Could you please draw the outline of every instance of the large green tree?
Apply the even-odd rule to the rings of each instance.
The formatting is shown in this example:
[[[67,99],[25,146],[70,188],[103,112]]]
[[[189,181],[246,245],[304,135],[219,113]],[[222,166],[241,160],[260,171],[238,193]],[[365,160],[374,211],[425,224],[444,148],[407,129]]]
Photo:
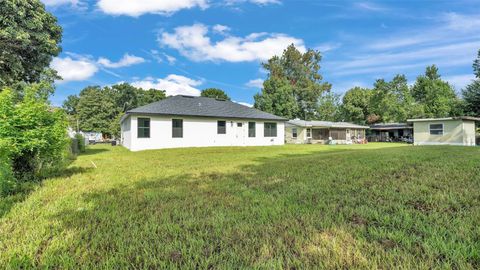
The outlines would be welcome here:
[[[318,104],[316,119],[326,121],[337,121],[341,120],[341,115],[340,96],[332,92],[329,91],[322,94],[319,99]]]
[[[365,124],[370,113],[370,100],[372,96],[373,91],[371,89],[358,87],[354,87],[346,92],[344,96],[343,96],[341,108],[343,117],[345,121],[353,122],[360,124]]]
[[[109,95],[98,86],[89,86],[82,90],[79,95],[79,99],[76,110],[78,115],[77,116],[80,130],[85,131],[92,131],[110,134],[110,121],[115,118],[117,112],[115,106],[113,97]]]
[[[107,135],[112,135],[118,137],[120,132],[120,127],[119,120],[125,112],[134,108],[158,101],[166,98],[165,91],[153,89],[145,90],[138,88],[126,83],[122,83],[109,87],[89,86],[82,90],[78,96],[74,95],[70,96],[64,101],[63,108],[69,114],[70,120],[70,125],[83,131],[92,131],[101,132]]]
[[[412,94],[416,101],[423,106],[424,114],[425,117],[444,117],[461,114],[461,104],[452,86],[447,82],[442,80],[437,67],[433,65],[426,68],[425,74],[418,77],[412,89]]]
[[[289,81],[284,78],[273,77],[263,83],[262,93],[254,95],[255,103],[255,107],[279,116],[282,116],[288,119],[293,119],[298,117],[299,108]]]
[[[380,79],[375,82],[373,92],[371,99],[371,113],[379,117],[376,120],[384,122],[404,122],[409,118],[418,117],[423,114],[423,107],[417,103],[412,95],[411,90],[408,85],[408,81],[404,75],[396,75],[389,83],[383,79]]]
[[[477,59],[474,60],[473,66],[473,70],[476,77],[473,81],[462,90],[462,95],[464,100],[465,112],[470,115],[480,116],[480,51],[479,49]]]
[[[323,92],[330,90],[331,86],[330,84],[322,82],[322,77],[319,73],[320,67],[321,55],[319,51],[309,49],[304,53],[301,52],[292,44],[285,50],[281,56],[275,56],[269,59],[267,63],[263,63],[263,68],[268,71],[268,77],[261,92],[255,96],[255,107],[262,110],[273,113],[284,113],[279,115],[283,117],[309,119],[314,118],[317,113],[318,100]],[[297,106],[293,106],[289,109],[284,109],[287,105],[281,103],[286,101],[291,102],[295,102]],[[290,96],[278,99],[280,92]]]
[[[217,98],[219,99],[230,100],[230,98],[222,89],[214,88],[208,88],[201,91],[201,96],[204,97]]]
[[[59,44],[61,40],[62,30],[54,16],[46,11],[44,5],[38,0],[2,0],[0,3],[0,86],[12,85],[17,82],[38,82],[53,57],[58,55],[61,50]]]

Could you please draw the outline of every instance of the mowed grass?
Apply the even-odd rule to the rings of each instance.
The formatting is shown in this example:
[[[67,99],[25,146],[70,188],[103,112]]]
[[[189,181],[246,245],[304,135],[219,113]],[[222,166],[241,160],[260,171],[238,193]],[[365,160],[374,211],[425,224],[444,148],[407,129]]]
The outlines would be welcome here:
[[[442,268],[480,269],[480,147],[416,147],[399,144],[369,144],[346,146],[299,145],[272,147],[195,148],[131,152],[123,148],[100,145],[91,147],[73,163],[63,175],[45,181],[22,201],[15,204],[7,198],[0,201],[4,208],[0,222],[0,268],[72,268],[98,268],[109,269],[130,268],[235,269],[376,268],[386,269],[397,268],[413,269]]]

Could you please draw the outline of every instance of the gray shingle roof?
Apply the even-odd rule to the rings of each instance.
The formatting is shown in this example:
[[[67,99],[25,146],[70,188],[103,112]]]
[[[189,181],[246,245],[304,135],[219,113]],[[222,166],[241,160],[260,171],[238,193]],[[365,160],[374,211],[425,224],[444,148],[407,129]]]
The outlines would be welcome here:
[[[210,117],[223,118],[231,118],[252,119],[267,120],[286,121],[287,119],[249,107],[230,101],[204,97],[196,97],[190,96],[178,95],[172,97],[127,111],[127,114],[138,114],[161,115],[188,116]]]
[[[366,129],[370,128],[368,126],[364,126],[346,122],[340,122],[320,121],[310,121],[300,120],[294,119],[296,120],[291,120],[287,122],[289,124],[304,127],[318,127],[339,128],[351,128]]]

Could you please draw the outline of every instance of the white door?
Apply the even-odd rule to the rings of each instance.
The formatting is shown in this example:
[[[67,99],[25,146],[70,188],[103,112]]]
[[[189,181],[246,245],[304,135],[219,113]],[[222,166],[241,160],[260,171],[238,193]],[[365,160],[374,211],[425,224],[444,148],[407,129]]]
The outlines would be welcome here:
[[[350,129],[346,129],[346,139],[347,143],[351,142],[351,133]]]
[[[243,146],[246,145],[245,137],[245,124],[242,122],[237,122],[236,125],[236,130],[235,134],[236,138],[235,137],[236,141],[235,145]]]

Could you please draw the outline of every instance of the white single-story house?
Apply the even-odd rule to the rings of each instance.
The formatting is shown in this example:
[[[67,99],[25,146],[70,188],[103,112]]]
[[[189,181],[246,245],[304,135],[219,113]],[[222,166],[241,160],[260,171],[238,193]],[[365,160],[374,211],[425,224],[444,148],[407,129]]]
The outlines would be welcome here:
[[[167,148],[188,147],[226,146],[251,146],[284,145],[284,124],[286,119],[252,108],[226,100],[212,98],[177,95],[160,101],[127,111],[125,116],[121,120],[121,144],[132,151]]]
[[[291,120],[286,123],[285,140],[288,143],[304,144],[305,143],[318,143],[325,144],[329,143],[336,144],[347,144],[364,142],[365,136],[365,130],[370,127],[344,122],[314,121],[309,121],[294,119],[296,120]]]
[[[414,145],[452,145],[475,146],[476,134],[476,122],[480,122],[480,118],[463,116],[459,117],[438,118],[422,119],[410,119],[406,121],[413,123],[414,141]]]

